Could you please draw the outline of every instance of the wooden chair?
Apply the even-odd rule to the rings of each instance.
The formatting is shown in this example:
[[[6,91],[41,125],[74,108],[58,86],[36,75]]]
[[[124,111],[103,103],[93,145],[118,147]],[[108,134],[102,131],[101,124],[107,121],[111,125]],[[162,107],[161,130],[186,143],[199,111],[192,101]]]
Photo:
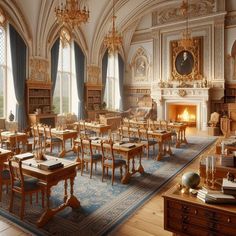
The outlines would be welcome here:
[[[34,124],[32,128],[31,127],[33,138],[33,149],[36,149],[36,145],[41,146],[43,141],[43,133],[40,133],[39,126],[38,124]]]
[[[117,156],[114,155],[113,146],[113,142],[110,140],[106,142],[102,142],[102,180],[103,182],[105,169],[107,170],[107,176],[108,174],[108,169],[111,168],[112,172],[112,185],[113,185],[115,173],[115,169],[118,168],[120,168],[120,172],[121,178],[122,180],[122,168],[124,165],[126,172],[127,170],[126,161]]]
[[[9,144],[10,146],[9,140],[7,138],[3,138],[1,134],[2,131],[0,131],[0,147],[3,148],[5,146],[6,149],[9,149]]]
[[[97,162],[102,162],[102,154],[98,153],[93,153],[91,141],[91,139],[83,137],[80,138],[81,157],[80,162],[81,160],[81,175],[83,174],[84,166],[85,164],[88,171],[88,163],[90,163],[90,178],[92,178],[93,163],[94,164],[95,162],[95,169],[96,171]]]
[[[52,153],[52,150],[54,146],[58,146],[58,150],[60,145],[61,145],[61,149],[63,144],[63,143],[61,139],[56,137],[53,137],[51,131],[51,127],[49,126],[45,126],[43,127],[44,131],[44,150],[46,153],[46,149],[49,145],[50,149],[50,153]]]
[[[149,149],[152,145],[153,149],[153,154],[155,150],[155,146],[157,143],[158,142],[154,139],[150,138],[149,133],[148,135],[148,130],[146,129],[139,129],[138,134],[139,132],[139,141],[143,144],[146,149],[147,153],[147,158],[149,158],[149,153],[150,149]]]
[[[35,193],[41,192],[42,196],[42,206],[44,209],[44,187],[42,183],[40,183],[38,179],[33,177],[25,176],[23,174],[22,166],[22,162],[11,159],[9,161],[9,165],[11,181],[11,193],[9,211],[12,212],[13,204],[15,193],[17,193],[21,195],[20,220],[21,219],[23,219],[25,208],[25,199],[26,195],[30,195],[30,202],[32,205],[32,194]],[[38,204],[38,195],[36,195],[36,201]]]

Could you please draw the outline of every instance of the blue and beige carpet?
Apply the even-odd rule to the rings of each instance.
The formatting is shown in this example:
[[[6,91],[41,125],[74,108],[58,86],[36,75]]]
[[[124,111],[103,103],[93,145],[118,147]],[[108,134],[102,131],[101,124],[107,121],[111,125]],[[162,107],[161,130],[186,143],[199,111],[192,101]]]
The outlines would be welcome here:
[[[118,225],[122,222],[156,193],[160,190],[160,188],[170,180],[181,170],[210,145],[215,141],[215,137],[188,137],[188,145],[182,145],[179,149],[172,148],[174,156],[166,156],[160,161],[156,161],[152,157],[147,160],[145,155],[143,158],[143,164],[145,171],[144,175],[136,174],[131,178],[130,184],[122,185],[119,180],[119,170],[116,170],[117,174],[113,187],[111,184],[111,178],[106,178],[103,183],[101,180],[101,169],[99,165],[91,180],[88,173],[86,171],[82,177],[79,171],[75,180],[74,191],[75,196],[80,200],[81,207],[75,211],[68,207],[58,214],[47,224],[42,228],[37,228],[35,223],[42,212],[41,206],[36,204],[26,204],[26,208],[24,221],[20,221],[18,216],[19,212],[19,198],[15,201],[13,214],[9,214],[8,209],[9,196],[3,193],[3,199],[0,210],[0,214],[37,235],[105,235],[110,232]],[[63,183],[60,184],[52,189],[52,204],[58,204],[63,195]],[[73,156],[69,157],[73,159]]]

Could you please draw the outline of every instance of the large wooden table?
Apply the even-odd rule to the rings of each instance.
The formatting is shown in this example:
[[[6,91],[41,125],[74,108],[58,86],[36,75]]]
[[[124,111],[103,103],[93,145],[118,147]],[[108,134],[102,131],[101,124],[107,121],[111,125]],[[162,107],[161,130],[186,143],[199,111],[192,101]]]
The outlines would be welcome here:
[[[162,157],[167,154],[172,155],[171,144],[171,136],[172,136],[171,132],[167,131],[166,131],[161,132],[153,130],[155,131],[150,130],[149,132],[148,130],[148,134],[154,138],[155,138],[158,143],[159,148],[158,153],[157,160],[161,160]]]
[[[109,130],[111,130],[111,125],[99,124],[91,122],[86,122],[78,121],[80,122],[75,122],[74,125],[78,126],[82,125],[82,126],[84,125],[86,129],[94,132],[99,136],[105,134],[103,133],[108,133]],[[76,129],[79,130],[79,128]]]
[[[186,124],[178,123],[168,123],[167,128],[168,126],[168,130],[173,130],[177,133],[176,148],[181,147],[179,146],[183,143],[187,144],[188,143],[186,137],[186,130],[187,126]]]
[[[45,183],[47,201],[46,208],[44,212],[41,216],[37,223],[38,226],[41,227],[45,224],[58,212],[62,210],[66,207],[69,206],[73,208],[77,208],[81,205],[79,201],[73,194],[73,190],[74,180],[76,176],[77,172],[77,167],[76,169],[78,163],[70,161],[63,159],[59,159],[65,166],[51,171],[42,170],[38,168],[38,163],[33,157],[32,159],[24,160],[22,166],[24,174],[32,176],[37,178],[41,181]],[[64,203],[54,209],[50,208],[50,201],[51,187],[57,185],[61,181],[65,181],[64,188]],[[68,196],[68,190],[67,192],[68,184],[68,179],[70,182],[70,196]],[[46,156],[48,160],[49,159],[55,159],[54,157]]]
[[[187,193],[183,193],[175,186],[172,188],[163,195],[164,199],[164,229],[173,232],[173,235],[189,236],[208,236],[210,235],[221,236],[225,235],[234,236],[236,235],[236,206],[227,204],[222,205],[218,204],[207,204],[198,199],[197,197]]]
[[[131,176],[138,172],[141,174],[144,173],[144,169],[142,165],[141,160],[143,149],[143,144],[139,143],[135,143],[134,145],[136,145],[134,147],[128,148],[118,144],[119,143],[114,143],[113,147],[114,153],[121,155],[121,157],[125,159],[126,161],[126,170],[127,170],[121,181],[121,183],[126,184],[129,182]],[[93,147],[101,151],[101,140],[95,140],[91,142],[91,143]],[[78,138],[75,142],[75,145],[79,146],[80,145],[80,141]],[[135,158],[136,156],[139,160],[138,166],[135,165]],[[106,144],[103,145],[106,146]]]
[[[73,149],[69,150],[66,150],[66,140],[70,139],[75,140],[77,137],[77,131],[75,130],[57,130],[54,128],[50,130],[52,131],[51,132],[53,136],[58,138],[62,140],[62,149],[60,153],[59,152],[59,157],[64,157],[66,153],[66,152],[73,151]]]
[[[19,132],[3,131],[5,132],[1,132],[1,136],[3,139],[7,139],[9,146],[8,148],[13,152],[16,152],[17,149],[19,149],[21,143],[22,146],[26,146],[28,142],[28,137],[26,133]]]
[[[162,157],[167,154],[172,155],[171,144],[171,137],[172,135],[170,131],[168,131],[148,130],[148,135],[152,137],[157,141],[159,148],[157,158],[157,160],[161,160]],[[139,129],[135,128],[121,127],[122,131],[126,131],[136,135],[137,138],[139,136],[138,131],[141,132],[146,132],[146,129]]]
[[[8,150],[2,149],[0,147],[0,201],[1,203],[2,193],[2,174],[1,174],[3,170],[4,165],[4,161],[5,162],[12,156],[12,152]]]

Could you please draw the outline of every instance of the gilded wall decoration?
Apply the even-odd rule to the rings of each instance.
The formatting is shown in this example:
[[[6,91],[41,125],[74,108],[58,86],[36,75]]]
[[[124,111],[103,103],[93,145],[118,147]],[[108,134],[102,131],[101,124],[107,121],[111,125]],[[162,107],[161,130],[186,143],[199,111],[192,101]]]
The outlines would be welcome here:
[[[43,59],[35,58],[31,58],[29,63],[30,69],[30,75],[29,80],[31,80],[41,82],[50,82],[50,79],[48,71],[49,67],[49,62],[47,60]]]
[[[138,48],[134,56],[130,65],[132,69],[132,76],[133,80],[138,82],[141,81],[147,81],[148,79],[149,72],[149,68],[150,66],[149,61],[145,52],[143,48]]]
[[[100,68],[97,66],[95,66],[91,65],[87,67],[88,71],[88,83],[97,84],[99,82]]]
[[[189,4],[189,14],[191,17],[207,15],[207,14],[212,13],[216,11],[216,1],[214,0],[201,0],[203,1],[199,1]],[[157,19],[157,20],[153,21],[157,23],[155,24],[158,25],[173,22],[183,19],[183,15],[181,10],[180,7],[176,7],[176,6],[173,8],[169,8],[165,9],[158,14],[154,14]]]
[[[171,41],[170,43],[170,47],[172,59],[171,71],[172,71],[171,75],[171,79],[174,80],[180,81],[195,80],[202,80],[202,65],[203,63],[202,58],[202,54],[201,50],[202,46],[202,38],[200,37],[197,37],[193,38],[193,44],[191,47],[185,48],[181,45],[181,40],[175,41]]]

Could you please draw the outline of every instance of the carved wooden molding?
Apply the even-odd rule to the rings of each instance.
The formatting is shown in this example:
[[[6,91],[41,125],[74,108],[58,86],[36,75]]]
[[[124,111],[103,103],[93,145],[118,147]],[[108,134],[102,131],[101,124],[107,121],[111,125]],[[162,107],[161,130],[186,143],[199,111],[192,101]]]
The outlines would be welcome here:
[[[30,70],[30,75],[29,80],[33,81],[44,82],[49,83],[50,81],[49,73],[48,72],[49,64],[48,60],[36,58],[31,58],[29,62]]]
[[[88,83],[98,84],[97,83],[99,82],[100,68],[97,66],[91,65],[87,67],[88,73]]]

